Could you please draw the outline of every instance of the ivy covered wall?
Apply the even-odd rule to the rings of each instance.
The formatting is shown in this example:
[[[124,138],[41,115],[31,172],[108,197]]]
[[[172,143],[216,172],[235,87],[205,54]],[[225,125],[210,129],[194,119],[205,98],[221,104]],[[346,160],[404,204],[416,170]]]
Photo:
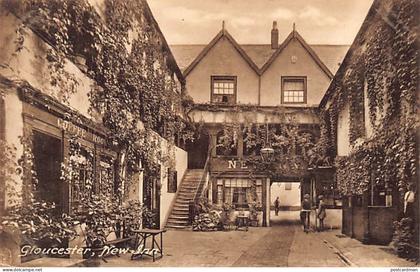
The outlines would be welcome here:
[[[49,67],[43,72],[51,76],[44,77],[58,92],[54,96],[64,104],[72,104],[71,97],[78,94],[81,75],[67,71],[68,62],[73,63],[91,80],[90,88],[84,100],[89,102],[89,112],[100,121],[110,131],[108,141],[109,145],[117,149],[120,155],[120,167],[125,169],[140,158],[153,164],[156,157],[152,142],[147,139],[153,130],[172,143],[185,126],[182,102],[184,94],[184,79],[156,22],[145,0],[119,1],[108,0],[100,1],[92,1],[93,5],[87,0],[57,1],[51,0],[29,1],[2,1],[2,9],[18,18],[16,25],[17,37],[10,43],[16,46],[14,54],[1,63],[4,70],[16,68],[17,64],[13,62],[13,57],[31,49],[37,54],[36,45],[25,42],[29,33],[35,33],[46,45],[43,49],[45,55],[38,55]]]
[[[189,102],[185,102],[184,79],[157,24],[145,0],[117,1],[110,0],[96,1],[80,0],[60,1],[56,0],[12,1],[5,0],[0,3],[0,24],[7,27],[2,32],[0,49],[6,49],[0,53],[0,98],[6,97],[6,107],[21,106],[28,101],[19,101],[18,91],[28,87],[36,98],[48,98],[49,103],[37,106],[49,113],[53,112],[51,105],[59,105],[65,112],[53,113],[67,122],[79,127],[100,127],[104,138],[103,148],[115,155],[115,177],[108,182],[115,188],[116,201],[98,197],[101,201],[116,204],[129,194],[129,189],[143,167],[145,175],[155,178],[147,187],[154,186],[159,189],[166,177],[166,168],[176,169],[181,176],[186,164],[179,168],[175,160],[176,143],[184,138],[183,130],[188,124],[184,108]],[[76,184],[81,165],[74,159],[80,157],[79,150],[70,145],[61,164],[61,180],[72,186]],[[15,165],[17,160],[22,161],[33,158],[32,151],[24,152],[18,136],[31,136],[20,123],[13,144],[0,142],[6,148],[10,148],[14,154],[8,159]],[[63,130],[65,146],[69,141],[68,136],[78,144],[85,139]],[[15,112],[6,110],[7,123],[14,118],[22,120],[22,110]],[[93,188],[98,175],[94,174],[92,179],[90,174],[88,180],[93,183],[85,188]],[[94,173],[95,166],[88,165],[87,173]],[[86,193],[86,202],[79,201],[84,204],[89,204],[90,193]],[[36,172],[24,178],[36,180]],[[7,100],[11,93],[16,100]],[[9,125],[5,130],[12,132]],[[12,166],[6,170],[13,171]]]
[[[323,153],[335,159],[337,185],[344,195],[359,195],[368,190],[370,185],[398,190],[403,193],[407,190],[407,185],[417,181],[418,170],[416,134],[419,128],[417,111],[418,99],[418,18],[419,2],[415,0],[407,0],[397,1],[387,0],[385,1],[375,1],[352,45],[320,105],[321,127],[321,139],[318,146]],[[338,114],[349,106],[349,131],[350,153],[346,156],[337,156],[337,130]]]

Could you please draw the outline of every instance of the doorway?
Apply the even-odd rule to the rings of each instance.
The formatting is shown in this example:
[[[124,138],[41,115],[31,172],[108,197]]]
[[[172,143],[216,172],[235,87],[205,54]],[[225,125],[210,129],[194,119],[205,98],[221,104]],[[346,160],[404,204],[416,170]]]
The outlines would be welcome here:
[[[143,186],[142,190],[143,194],[143,206],[149,210],[143,214],[143,220],[142,224],[147,228],[160,228],[160,213],[161,181],[160,172],[161,174],[161,169],[160,165],[155,166],[156,168],[153,170],[151,170],[146,163],[143,179]]]
[[[37,131],[33,131],[33,143],[34,165],[38,180],[37,191],[38,196],[43,200],[47,202],[54,202],[57,208],[57,212],[60,213],[64,211],[68,203],[68,199],[64,200],[64,184],[60,181],[62,157],[62,143],[61,139]]]
[[[203,131],[198,138],[192,141],[188,141],[186,144],[186,149],[188,153],[188,169],[202,169],[204,168],[207,157],[209,145],[209,141],[210,137],[209,137],[208,133]]]

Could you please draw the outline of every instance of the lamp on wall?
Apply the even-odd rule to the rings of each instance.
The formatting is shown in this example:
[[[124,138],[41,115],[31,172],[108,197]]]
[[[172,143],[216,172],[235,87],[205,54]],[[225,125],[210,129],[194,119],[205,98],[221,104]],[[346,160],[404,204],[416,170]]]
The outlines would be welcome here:
[[[260,153],[263,161],[270,161],[273,157],[274,153],[274,150],[269,143],[268,138],[268,123],[266,123],[266,138],[265,147],[260,150]]]

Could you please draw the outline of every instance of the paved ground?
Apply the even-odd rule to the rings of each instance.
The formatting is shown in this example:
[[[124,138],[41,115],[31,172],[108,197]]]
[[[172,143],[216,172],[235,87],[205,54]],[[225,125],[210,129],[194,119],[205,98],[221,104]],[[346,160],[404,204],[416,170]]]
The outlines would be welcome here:
[[[76,266],[131,266],[135,267],[148,266],[176,267],[181,266],[234,266],[238,267],[249,266],[263,266],[322,267],[365,266],[414,266],[415,264],[399,258],[392,254],[389,247],[380,246],[364,245],[357,241],[341,235],[339,230],[331,230],[320,233],[316,232],[304,233],[298,221],[299,212],[281,212],[279,216],[272,216],[272,227],[266,228],[251,228],[247,231],[199,232],[170,230],[164,234],[164,257],[153,263],[150,257],[130,261],[130,254],[106,258],[107,262],[100,260],[80,263]],[[30,266],[61,266],[57,260],[43,258]]]

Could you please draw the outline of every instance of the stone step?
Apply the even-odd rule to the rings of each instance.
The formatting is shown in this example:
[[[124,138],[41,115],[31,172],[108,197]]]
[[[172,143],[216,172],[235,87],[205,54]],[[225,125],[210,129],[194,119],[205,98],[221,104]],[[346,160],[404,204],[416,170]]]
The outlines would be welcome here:
[[[184,185],[180,186],[180,190],[194,190],[200,185],[196,184],[191,184],[193,185]]]
[[[187,221],[189,220],[189,216],[188,215],[184,216],[186,215],[171,215],[168,219],[168,221],[173,220]]]
[[[175,203],[175,204],[186,205],[184,204],[190,205],[188,204],[192,201],[188,199],[177,199]]]
[[[181,189],[178,191],[178,195],[182,194],[183,195],[189,195],[193,194],[191,195],[195,194],[196,190],[197,189],[192,190],[194,189]]]
[[[173,216],[187,217],[188,218],[189,216],[189,212],[187,211],[173,211],[170,216],[170,217]]]
[[[167,225],[168,224],[172,225],[176,225],[187,226],[188,224],[188,220],[179,220],[173,219],[175,220],[168,219]]]
[[[189,207],[189,205],[190,201],[185,201],[181,202],[183,201],[180,202],[176,201],[174,205],[174,209],[176,207],[180,207],[185,208]]]
[[[178,194],[179,195],[187,196],[194,195],[196,190],[180,190]]]
[[[190,226],[186,226],[182,225],[181,226],[179,225],[167,224],[166,227],[167,228],[182,230],[190,228]]]
[[[196,190],[180,190],[178,194],[179,195],[194,195],[194,194]]]
[[[178,196],[177,200],[180,199],[184,200],[184,201],[186,200],[193,201],[194,197],[193,193],[192,195],[186,195]]]
[[[194,196],[196,191],[195,190],[193,191],[187,191],[183,190],[178,192],[178,196]]]
[[[193,185],[194,184],[200,184],[198,183],[202,180],[200,179],[194,179],[190,178],[192,179],[184,179],[182,182],[181,186],[185,184]]]
[[[198,181],[197,183],[192,183],[192,182],[190,183],[183,183],[179,186],[180,188],[187,187],[195,187],[199,186],[199,185]]]
[[[181,184],[179,188],[191,188],[193,187],[195,188],[200,185],[197,183],[190,183],[184,184],[185,183]]]
[[[201,176],[191,176],[187,177],[183,177],[185,178],[181,181],[186,182],[199,182],[201,180]]]
[[[194,194],[197,189],[195,188],[181,188],[179,191],[179,193],[190,194]]]
[[[188,210],[189,206],[190,205],[184,204],[185,203],[179,204],[175,203],[173,209],[178,210]]]
[[[180,199],[187,200],[185,199],[192,200],[194,199],[194,194],[187,194],[183,195],[178,195],[177,199]]]
[[[181,196],[180,194],[177,199],[184,200],[192,201],[194,197],[193,195],[186,196],[184,195]]]
[[[196,190],[196,188],[199,186],[197,185],[184,185],[186,186],[182,186],[178,189],[181,191],[184,190],[185,192],[185,190],[189,191]]]
[[[204,171],[203,169],[188,169],[179,187],[177,198],[171,212],[166,224],[166,228],[183,229],[189,228],[188,224],[189,218],[189,205],[191,201],[193,201],[196,191],[202,179]]]
[[[174,212],[181,213],[186,213],[188,214],[189,213],[189,209],[187,206],[186,208],[180,207],[174,207],[173,210]]]
[[[200,185],[196,184],[184,184],[180,186],[180,189],[194,189],[198,187]]]

